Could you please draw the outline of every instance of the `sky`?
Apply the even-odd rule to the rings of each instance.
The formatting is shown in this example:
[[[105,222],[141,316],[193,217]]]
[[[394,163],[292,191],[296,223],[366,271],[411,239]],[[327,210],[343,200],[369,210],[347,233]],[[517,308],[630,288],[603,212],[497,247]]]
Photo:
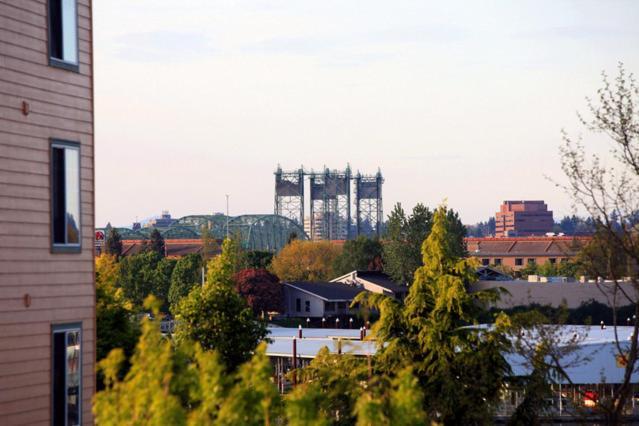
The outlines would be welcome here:
[[[601,85],[602,70],[614,77],[619,60],[639,75],[639,1],[424,1],[276,0],[272,1],[214,0],[107,0],[94,2],[96,225],[130,226],[134,220],[156,216],[166,209],[175,217],[226,211],[226,194],[230,194],[230,214],[273,213],[274,171],[279,163],[283,169],[343,169],[348,163],[354,171],[373,174],[380,168],[385,178],[383,191],[385,215],[400,201],[406,210],[420,202],[433,207],[445,201],[469,224],[488,219],[506,199],[544,199],[557,218],[572,213],[570,198],[554,184],[563,181],[559,152],[562,130],[582,137],[589,149],[607,154],[606,142],[588,133],[580,125],[576,113],[586,111],[586,96],[594,96]]]

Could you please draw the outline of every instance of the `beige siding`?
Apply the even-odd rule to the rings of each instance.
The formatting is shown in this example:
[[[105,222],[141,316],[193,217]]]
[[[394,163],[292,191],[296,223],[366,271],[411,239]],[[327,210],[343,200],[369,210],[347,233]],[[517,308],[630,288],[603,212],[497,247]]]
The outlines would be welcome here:
[[[94,367],[95,345],[95,298],[93,256],[94,201],[92,36],[90,0],[78,0],[79,73],[48,66],[47,0],[0,0],[0,424],[49,424],[51,409],[51,327],[56,324],[82,322],[83,331],[83,424],[92,424],[91,401],[95,386]],[[82,251],[78,253],[52,253],[50,249],[50,137],[80,142],[81,149],[81,193]],[[29,104],[30,114],[26,116],[21,111],[24,100]],[[24,306],[25,294],[31,297],[30,307]]]

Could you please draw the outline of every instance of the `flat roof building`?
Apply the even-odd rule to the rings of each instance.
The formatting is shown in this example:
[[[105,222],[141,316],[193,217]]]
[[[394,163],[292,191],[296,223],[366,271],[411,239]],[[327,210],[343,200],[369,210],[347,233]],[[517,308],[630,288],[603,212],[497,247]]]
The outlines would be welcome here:
[[[519,201],[504,201],[500,207],[500,211],[495,214],[495,235],[499,237],[502,236],[540,236],[552,231],[554,223],[553,218],[553,212],[548,210],[544,201],[538,200],[523,200]]]

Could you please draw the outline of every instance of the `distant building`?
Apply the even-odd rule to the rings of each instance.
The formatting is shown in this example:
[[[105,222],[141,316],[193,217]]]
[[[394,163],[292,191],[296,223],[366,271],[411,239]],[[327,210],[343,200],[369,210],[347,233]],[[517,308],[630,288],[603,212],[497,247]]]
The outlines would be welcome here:
[[[465,239],[469,256],[477,258],[482,266],[507,266],[516,271],[524,268],[530,264],[559,263],[571,261],[584,246],[589,243],[592,237],[544,236],[542,237],[506,237],[498,238],[486,237]]]
[[[177,219],[173,219],[168,211],[162,211],[161,217],[152,219],[146,224],[146,227],[167,228],[171,226]],[[135,222],[134,225],[135,228]]]
[[[353,285],[361,286],[369,292],[384,294],[395,298],[402,301],[406,296],[408,292],[408,287],[395,282],[385,273],[378,271],[353,271],[330,281]]]
[[[500,207],[500,211],[496,213],[495,235],[499,237],[502,236],[540,236],[553,231],[553,213],[547,209],[547,205],[542,201],[504,201]]]
[[[366,290],[362,287],[334,282],[316,282],[297,281],[293,282],[283,282],[284,288],[284,303],[286,315],[292,317],[301,317],[318,318],[355,314],[357,310],[351,310],[350,305],[353,299],[361,292]]]

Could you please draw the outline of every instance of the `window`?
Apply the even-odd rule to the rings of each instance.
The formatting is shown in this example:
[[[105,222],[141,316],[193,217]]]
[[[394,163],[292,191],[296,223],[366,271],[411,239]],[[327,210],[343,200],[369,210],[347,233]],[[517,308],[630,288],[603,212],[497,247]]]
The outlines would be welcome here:
[[[54,326],[52,334],[52,364],[53,426],[66,426],[81,425],[81,420],[81,327],[80,323],[62,326]]]
[[[556,260],[558,259],[555,258],[549,258],[550,265],[551,264],[556,264]]]
[[[536,263],[536,259],[534,258],[528,258],[527,261],[528,264],[531,265],[537,264]]]
[[[494,262],[495,265],[498,266],[502,264],[502,259],[500,258],[496,258]]]
[[[296,300],[296,312],[301,312],[301,300],[302,299],[298,298]]]
[[[515,258],[515,266],[522,266],[523,264],[523,258]]]
[[[564,264],[568,262],[568,258],[561,258],[560,263]]]
[[[51,152],[51,183],[52,239],[53,251],[80,251],[81,246],[80,237],[80,158],[79,145],[75,143],[58,141],[53,141]]]
[[[325,304],[325,311],[335,311],[336,304],[334,303],[336,302],[324,302]]]
[[[484,266],[488,266],[490,263],[490,259],[486,258],[482,258],[482,265]]]
[[[340,310],[344,310],[347,309],[347,303],[345,302],[338,302],[337,304],[337,308]]]
[[[50,65],[59,67],[75,71],[78,71],[78,49],[76,0],[49,0],[49,47]]]
[[[310,312],[311,308],[310,310],[310,301],[306,300],[305,303],[305,312]]]

